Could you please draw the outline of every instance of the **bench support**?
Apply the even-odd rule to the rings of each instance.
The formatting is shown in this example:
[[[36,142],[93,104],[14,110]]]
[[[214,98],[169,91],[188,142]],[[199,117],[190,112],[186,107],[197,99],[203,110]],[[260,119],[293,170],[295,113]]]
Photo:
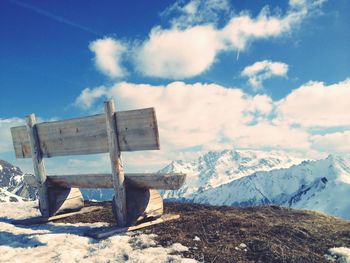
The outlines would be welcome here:
[[[117,221],[118,226],[125,227],[127,223],[127,214],[126,201],[125,184],[124,171],[120,154],[118,138],[117,126],[115,110],[114,101],[110,100],[105,102],[105,110],[106,118],[107,132],[109,151],[110,158],[111,162],[112,174],[113,186],[115,193],[115,195],[112,201],[115,209],[115,213]]]
[[[26,117],[26,124],[27,130],[29,137],[31,149],[31,154],[33,162],[34,169],[34,173],[39,187],[39,208],[41,213],[43,217],[50,217],[50,210],[48,192],[48,188],[46,184],[46,176],[44,163],[41,152],[40,147],[40,143],[37,135],[35,114],[31,114]]]

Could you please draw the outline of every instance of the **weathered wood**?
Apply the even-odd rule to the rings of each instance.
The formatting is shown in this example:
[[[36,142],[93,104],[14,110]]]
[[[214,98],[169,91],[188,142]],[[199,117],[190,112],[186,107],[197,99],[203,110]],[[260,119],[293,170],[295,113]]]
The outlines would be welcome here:
[[[49,187],[50,212],[50,216],[52,216],[56,214],[65,212],[70,211],[79,210],[84,207],[84,200],[81,191],[77,188],[72,188],[58,187],[54,186],[56,187]]]
[[[118,138],[117,121],[115,113],[115,108],[113,100],[105,101],[105,111],[107,130],[108,145],[109,149],[109,153],[111,164],[113,186],[115,194],[112,202],[114,206],[117,223],[120,227],[126,226],[127,220],[126,194],[125,189],[125,184],[124,171],[120,154],[120,148]]]
[[[43,216],[38,217],[34,217],[25,219],[17,220],[12,220],[11,223],[15,225],[23,225],[42,224],[47,223],[53,221],[75,215],[80,214],[82,214],[101,210],[104,208],[101,206],[93,206],[89,207],[85,207],[78,211],[60,214],[50,217],[41,217]]]
[[[173,220],[179,219],[181,215],[171,214],[167,214],[162,216],[162,217],[152,221],[143,223],[133,226],[120,228],[115,226],[96,229],[93,230],[86,233],[86,237],[87,236],[97,239],[101,239],[106,238],[112,236],[116,234],[123,233],[125,232],[138,230],[147,227],[155,225]]]
[[[36,119],[34,114],[26,116],[26,129],[28,134],[31,151],[31,154],[34,168],[34,172],[36,179],[39,186],[39,206],[41,214],[47,218],[50,214],[50,207],[49,200],[48,191],[46,183],[46,174],[45,169],[44,162],[42,158],[42,154],[40,148],[40,144],[39,139],[37,134],[36,123]]]
[[[158,191],[153,189],[143,189],[137,188],[127,187],[126,195],[127,205],[127,224],[128,226],[137,224],[139,222],[152,218],[152,219],[160,217],[163,213],[163,200]],[[112,202],[113,213],[116,213],[115,205]]]
[[[154,189],[175,190],[180,188],[183,184],[187,175],[179,173],[170,174],[158,173],[125,173],[125,181],[127,186],[148,189]],[[61,175],[47,175],[47,181],[50,186],[70,187],[83,188],[113,188],[112,174],[83,174]],[[37,187],[36,182],[33,176],[29,175],[25,175],[24,179],[26,183],[32,186]]]
[[[98,115],[58,121],[41,123],[36,125],[42,154],[42,157],[48,157],[70,155],[77,155],[103,153],[109,152],[108,144],[105,114],[98,114]],[[154,108],[148,108],[139,110],[123,111],[117,113],[118,140],[120,151],[159,150],[159,138],[156,118]],[[28,135],[25,126],[19,126],[17,127],[12,127],[11,130],[15,152],[17,158],[31,158],[31,149]]]

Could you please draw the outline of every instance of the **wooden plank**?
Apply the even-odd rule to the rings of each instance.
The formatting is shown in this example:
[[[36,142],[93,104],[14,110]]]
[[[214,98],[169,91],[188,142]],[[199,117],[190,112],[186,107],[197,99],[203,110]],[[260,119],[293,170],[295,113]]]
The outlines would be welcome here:
[[[29,139],[30,146],[31,150],[31,154],[34,168],[34,172],[39,188],[39,206],[42,216],[47,217],[50,215],[50,207],[48,193],[48,188],[46,184],[46,174],[45,169],[44,162],[42,158],[42,154],[40,148],[40,144],[37,133],[36,124],[36,119],[34,114],[29,114],[31,115],[26,116],[26,127]]]
[[[171,190],[175,190],[180,188],[183,184],[185,182],[186,174],[178,173],[126,173],[126,179],[127,185],[139,188],[144,188],[148,189],[151,188],[156,189]]]
[[[17,225],[27,225],[38,224],[42,224],[54,221],[60,219],[75,215],[101,210],[104,208],[101,206],[92,206],[90,207],[85,207],[78,211],[71,212],[60,214],[54,216],[48,217],[35,217],[24,219],[11,221],[12,224]]]
[[[70,155],[78,155],[104,153],[109,152],[107,137],[105,114],[99,114],[97,115],[58,121],[41,123],[36,125],[42,153],[43,157],[48,157]],[[117,116],[120,151],[126,151],[153,150],[159,150],[159,137],[154,107],[153,108],[135,110],[118,112]],[[17,158],[31,158],[31,152],[29,138],[25,126],[19,126],[17,127],[12,127],[11,130],[15,152]]]
[[[115,114],[115,108],[113,100],[109,100],[104,103],[107,129],[107,134],[109,150],[109,154],[111,163],[112,177],[114,192],[115,192],[113,200],[112,200],[114,207],[115,214],[118,226],[122,227],[126,226],[127,220],[126,194],[125,188],[125,184],[124,171],[120,154],[120,148],[118,139],[117,120]]]
[[[127,186],[135,187],[137,188],[154,189],[175,190],[180,188],[183,184],[187,175],[179,173],[166,174],[162,173],[125,173],[125,179]],[[105,173],[99,174],[84,174],[62,175],[47,175],[47,180],[49,185],[54,185],[64,187],[89,188],[113,188],[112,175]],[[35,179],[32,175],[24,175],[24,181],[28,184],[32,186],[37,187]]]
[[[87,236],[97,239],[101,239],[106,238],[112,236],[116,234],[123,233],[125,232],[138,230],[143,228],[148,227],[155,225],[173,220],[179,219],[181,215],[170,214],[166,214],[168,215],[163,215],[162,217],[149,222],[142,223],[138,225],[127,227],[121,227],[123,228],[113,226],[113,227],[102,228],[93,230],[86,233],[86,237]]]

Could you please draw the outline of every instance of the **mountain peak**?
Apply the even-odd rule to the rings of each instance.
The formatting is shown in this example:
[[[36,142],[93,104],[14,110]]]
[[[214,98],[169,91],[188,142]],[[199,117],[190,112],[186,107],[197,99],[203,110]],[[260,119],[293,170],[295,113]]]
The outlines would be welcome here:
[[[172,162],[159,172],[182,172],[187,174],[187,179],[185,185],[180,189],[176,191],[165,191],[165,198],[188,197],[200,190],[202,191],[225,184],[251,174],[257,171],[268,171],[274,169],[286,168],[301,162],[302,160],[298,158],[291,157],[286,154],[281,154],[274,152],[265,152],[259,151],[228,149],[230,150],[210,151],[204,154],[193,161],[186,161],[180,160]]]
[[[0,189],[2,190],[1,195],[0,202],[8,200],[15,200],[19,201],[25,199],[34,199],[36,195],[36,190],[28,185],[23,181],[23,173],[20,168],[13,165],[6,161],[0,159]]]

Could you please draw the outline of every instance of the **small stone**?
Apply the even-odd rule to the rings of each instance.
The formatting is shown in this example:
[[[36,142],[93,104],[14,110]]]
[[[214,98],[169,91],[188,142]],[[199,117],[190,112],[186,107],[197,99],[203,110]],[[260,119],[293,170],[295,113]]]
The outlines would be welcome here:
[[[248,248],[247,247],[247,245],[243,243],[242,242],[239,246],[239,248],[244,249]]]
[[[196,241],[201,241],[201,239],[197,236],[195,236],[193,240]]]

